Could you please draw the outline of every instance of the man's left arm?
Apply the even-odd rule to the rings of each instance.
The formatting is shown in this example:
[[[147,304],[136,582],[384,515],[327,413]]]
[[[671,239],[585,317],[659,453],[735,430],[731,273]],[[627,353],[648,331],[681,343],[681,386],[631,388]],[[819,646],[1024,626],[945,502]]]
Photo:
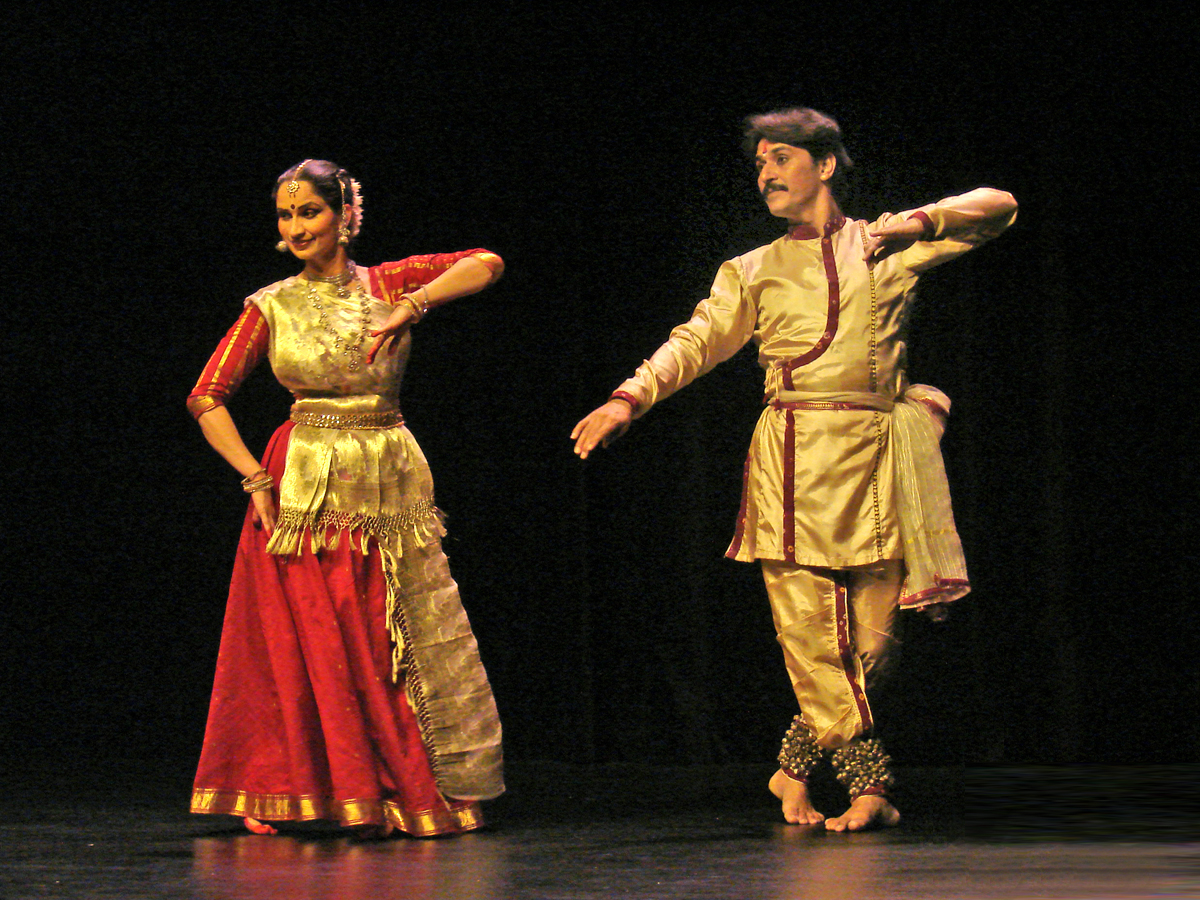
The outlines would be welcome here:
[[[896,215],[886,214],[868,228],[869,237],[864,256],[870,266],[898,252],[905,267],[915,271],[922,271],[954,258],[1001,234],[1016,219],[1017,203],[1010,193],[990,188],[979,188],[972,191]]]

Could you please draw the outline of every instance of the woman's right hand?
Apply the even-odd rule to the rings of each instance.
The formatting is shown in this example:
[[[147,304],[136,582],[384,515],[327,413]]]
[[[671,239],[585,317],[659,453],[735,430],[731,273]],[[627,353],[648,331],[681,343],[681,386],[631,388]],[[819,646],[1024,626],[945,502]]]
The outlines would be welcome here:
[[[620,399],[612,399],[588,415],[575,426],[571,433],[571,439],[576,441],[574,451],[581,459],[585,459],[598,444],[605,447],[627,431],[632,420],[632,408],[628,402]]]
[[[277,517],[272,491],[268,488],[251,493],[252,505],[251,515],[252,520],[257,527],[262,527],[269,539],[275,529]]]

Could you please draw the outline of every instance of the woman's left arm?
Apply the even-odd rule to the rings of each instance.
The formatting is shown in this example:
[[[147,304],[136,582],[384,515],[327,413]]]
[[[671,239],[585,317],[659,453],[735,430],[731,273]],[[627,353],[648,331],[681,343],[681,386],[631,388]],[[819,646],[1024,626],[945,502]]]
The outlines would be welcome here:
[[[396,297],[394,310],[382,327],[370,333],[376,339],[367,354],[367,364],[372,363],[378,352],[387,341],[400,337],[411,325],[420,320],[428,310],[462,297],[477,293],[499,278],[503,271],[503,263],[499,257],[492,255],[487,263],[476,256],[465,256],[429,282]],[[393,352],[398,344],[392,343]]]

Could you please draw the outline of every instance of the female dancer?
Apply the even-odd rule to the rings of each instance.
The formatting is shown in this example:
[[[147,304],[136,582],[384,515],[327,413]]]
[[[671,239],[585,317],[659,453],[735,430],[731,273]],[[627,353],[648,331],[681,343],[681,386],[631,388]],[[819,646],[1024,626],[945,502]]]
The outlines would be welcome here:
[[[192,812],[238,815],[254,833],[276,833],[270,821],[332,820],[370,836],[384,836],[396,829],[422,836],[471,830],[482,826],[478,803],[503,792],[500,723],[475,641],[440,544],[442,531],[427,462],[399,414],[398,391],[411,344],[410,328],[431,308],[481,290],[502,275],[503,262],[487,250],[417,256],[372,267],[358,267],[346,254],[363,221],[359,184],[332,162],[308,159],[279,176],[274,195],[281,250],[303,262],[303,272],[255,292],[209,362],[187,402],[208,441],[241,475],[251,499],[237,552],[205,737],[191,804]],[[278,379],[295,397],[289,420],[275,432],[260,463],[243,442],[224,402],[265,356]]]

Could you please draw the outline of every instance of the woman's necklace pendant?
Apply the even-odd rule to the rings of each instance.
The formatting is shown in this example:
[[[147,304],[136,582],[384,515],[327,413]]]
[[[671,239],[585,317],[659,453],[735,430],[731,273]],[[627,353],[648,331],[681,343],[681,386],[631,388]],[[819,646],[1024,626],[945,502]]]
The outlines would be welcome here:
[[[348,261],[346,271],[337,275],[328,277],[316,276],[305,276],[309,279],[308,298],[310,303],[317,312],[321,327],[333,337],[335,350],[344,350],[348,358],[347,368],[352,372],[357,372],[361,368],[362,354],[362,347],[370,325],[369,297],[360,287],[357,292],[351,289],[351,285],[356,279],[356,265]],[[341,299],[349,299],[353,293],[357,293],[360,304],[360,330],[347,341],[332,325],[317,293],[316,281],[333,285],[337,296]]]

